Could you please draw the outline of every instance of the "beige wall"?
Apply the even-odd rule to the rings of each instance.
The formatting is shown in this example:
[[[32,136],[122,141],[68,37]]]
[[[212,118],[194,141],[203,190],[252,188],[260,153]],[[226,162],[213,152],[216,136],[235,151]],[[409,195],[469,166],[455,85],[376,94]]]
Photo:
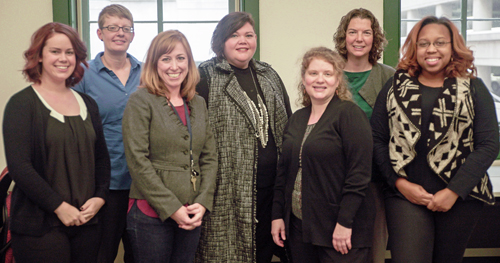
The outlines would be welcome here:
[[[296,102],[297,95],[296,86],[299,80],[299,60],[306,50],[312,47],[322,45],[327,47],[334,48],[332,38],[341,17],[354,8],[364,7],[374,12],[381,22],[383,13],[383,0],[363,0],[350,2],[339,0],[316,0],[312,1],[298,0],[260,0],[260,34],[261,60],[271,64],[278,72],[286,85],[292,104],[293,110],[297,109]],[[20,71],[23,66],[22,52],[28,47],[31,34],[38,28],[48,22],[52,21],[52,0],[0,0],[0,34],[3,38],[0,42],[0,78],[1,82],[0,95],[0,123],[3,117],[3,111],[9,97],[27,85]],[[5,162],[2,137],[0,141],[0,168],[5,166]]]
[[[298,0],[260,0],[260,60],[271,64],[281,77],[288,91],[293,110],[297,109],[296,101],[297,97],[297,85],[300,79],[299,70],[300,59],[308,49],[318,46],[325,46],[334,50],[333,36],[342,16],[353,9],[362,7],[371,10],[382,25],[383,19],[383,0],[364,0],[356,1],[334,0],[316,0],[312,1]]]
[[[21,73],[24,62],[22,54],[28,47],[31,35],[42,25],[52,21],[52,0],[0,0],[0,34],[1,38],[0,43],[0,79],[0,123],[2,122],[5,105],[10,97],[16,92],[29,85],[24,79]],[[0,170],[6,165],[3,147],[3,135],[0,139]]]

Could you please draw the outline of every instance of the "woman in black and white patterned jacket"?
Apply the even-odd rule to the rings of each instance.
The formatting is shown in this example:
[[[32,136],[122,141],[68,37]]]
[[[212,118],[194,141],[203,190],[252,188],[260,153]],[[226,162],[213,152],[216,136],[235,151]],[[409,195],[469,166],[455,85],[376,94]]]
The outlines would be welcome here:
[[[393,79],[387,83],[378,96],[371,120],[373,130],[375,159],[389,186],[385,193],[387,222],[390,238],[389,244],[393,262],[461,262],[469,238],[485,203],[493,204],[492,187],[486,172],[499,152],[498,126],[493,101],[483,82],[475,77],[476,69],[473,63],[472,51],[468,49],[454,24],[446,18],[426,17],[416,24],[410,33],[402,49],[402,56]]]

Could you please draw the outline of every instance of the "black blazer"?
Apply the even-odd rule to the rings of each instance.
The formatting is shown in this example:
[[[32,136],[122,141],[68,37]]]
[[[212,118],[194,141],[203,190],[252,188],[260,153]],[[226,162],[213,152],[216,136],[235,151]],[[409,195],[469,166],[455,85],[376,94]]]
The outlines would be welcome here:
[[[350,101],[342,101],[335,95],[304,143],[302,153],[302,207],[303,241],[315,245],[332,247],[332,235],[337,222],[342,226],[353,229],[352,242],[354,248],[371,246],[373,228],[374,210],[365,197],[371,177],[372,153],[372,138],[370,124],[365,114],[357,105]],[[299,166],[299,154],[301,145],[311,111],[311,106],[299,110],[290,118],[284,134],[283,149],[278,168],[273,205],[273,220],[281,218],[285,221],[287,236],[291,209],[292,192]]]

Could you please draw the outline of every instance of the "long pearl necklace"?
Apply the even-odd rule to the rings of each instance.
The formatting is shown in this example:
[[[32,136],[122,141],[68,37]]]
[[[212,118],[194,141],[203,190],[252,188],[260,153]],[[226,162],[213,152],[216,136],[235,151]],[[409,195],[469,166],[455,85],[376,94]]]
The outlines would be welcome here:
[[[263,149],[267,146],[268,139],[269,119],[267,109],[261,97],[258,92],[258,88],[255,82],[254,76],[251,68],[250,71],[257,95],[257,97],[259,108],[257,108],[255,104],[248,96],[245,91],[246,100],[251,109],[252,117],[254,121],[257,125],[256,136],[261,142]]]

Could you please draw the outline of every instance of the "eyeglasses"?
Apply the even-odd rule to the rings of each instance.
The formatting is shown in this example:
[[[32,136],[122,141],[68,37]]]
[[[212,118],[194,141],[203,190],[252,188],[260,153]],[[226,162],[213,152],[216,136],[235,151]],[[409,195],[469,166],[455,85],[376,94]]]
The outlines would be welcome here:
[[[113,32],[117,32],[121,29],[122,29],[124,33],[133,33],[135,28],[127,26],[121,27],[114,25],[110,25],[102,28],[106,28],[108,31]]]
[[[437,41],[432,43],[433,44],[435,48],[441,48],[445,46],[447,44],[452,43],[450,42],[441,41]],[[428,48],[431,44],[430,42],[426,41],[418,41],[417,44],[418,48]]]

